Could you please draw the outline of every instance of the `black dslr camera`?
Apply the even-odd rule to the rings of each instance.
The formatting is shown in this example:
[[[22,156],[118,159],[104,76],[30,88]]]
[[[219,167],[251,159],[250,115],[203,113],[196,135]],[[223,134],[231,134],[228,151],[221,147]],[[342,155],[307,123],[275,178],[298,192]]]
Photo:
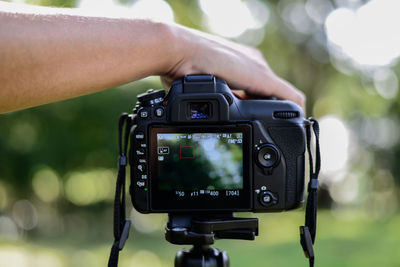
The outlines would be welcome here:
[[[240,100],[234,96],[226,82],[211,75],[189,75],[173,83],[166,97],[164,90],[150,91],[138,96],[138,101],[134,111],[135,116],[130,134],[131,195],[134,208],[143,213],[246,211],[261,212],[282,211],[296,208],[303,202],[305,151],[306,142],[305,121],[302,110],[299,106],[289,101],[257,99],[253,100]]]
[[[229,267],[229,261],[226,252],[210,247],[216,239],[233,239],[254,240],[258,233],[258,219],[235,217],[233,213],[237,211],[268,212],[288,210],[296,208],[303,202],[305,178],[305,150],[309,151],[310,171],[305,226],[300,226],[300,240],[302,247],[312,266],[314,262],[313,244],[315,240],[316,226],[318,175],[320,169],[319,136],[318,122],[314,119],[306,120],[300,107],[292,102],[268,99],[241,100],[235,97],[226,82],[211,75],[188,75],[174,83],[166,96],[164,90],[151,90],[138,96],[138,101],[132,114],[122,113],[119,122],[119,168],[117,177],[114,210],[114,243],[112,247],[108,267],[116,267],[118,263],[118,253],[123,247],[128,236],[130,223],[125,214],[125,179],[127,160],[131,166],[131,183],[129,189],[134,207],[141,213],[169,213],[165,229],[165,239],[171,243],[194,245],[191,250],[180,250],[175,257],[175,267]],[[316,136],[315,169],[310,151],[311,128]]]

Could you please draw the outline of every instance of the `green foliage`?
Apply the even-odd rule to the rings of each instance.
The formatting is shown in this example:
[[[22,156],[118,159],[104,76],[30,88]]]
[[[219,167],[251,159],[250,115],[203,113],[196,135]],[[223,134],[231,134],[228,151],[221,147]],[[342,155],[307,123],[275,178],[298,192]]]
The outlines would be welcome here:
[[[0,117],[1,124],[0,133],[0,159],[0,178],[18,189],[17,192],[22,196],[28,197],[31,186],[30,180],[35,171],[42,165],[46,165],[55,170],[62,178],[70,171],[94,168],[112,168],[116,167],[117,149],[117,128],[119,115],[123,112],[130,112],[136,103],[136,95],[157,84],[145,82],[127,85],[123,89],[117,88],[92,95],[59,102],[12,113]]]

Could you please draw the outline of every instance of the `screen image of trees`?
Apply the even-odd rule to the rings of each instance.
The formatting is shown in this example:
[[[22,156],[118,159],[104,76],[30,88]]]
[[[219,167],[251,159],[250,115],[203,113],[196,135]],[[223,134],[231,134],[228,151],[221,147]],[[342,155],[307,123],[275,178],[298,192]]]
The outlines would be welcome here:
[[[237,139],[235,133],[231,134],[232,138],[223,137],[223,134],[217,133],[187,134],[185,133],[174,133],[170,134],[158,134],[158,147],[169,147],[169,154],[159,154],[157,162],[158,184],[159,190],[194,190],[207,189],[212,190],[243,189],[243,156],[242,141],[241,134]]]

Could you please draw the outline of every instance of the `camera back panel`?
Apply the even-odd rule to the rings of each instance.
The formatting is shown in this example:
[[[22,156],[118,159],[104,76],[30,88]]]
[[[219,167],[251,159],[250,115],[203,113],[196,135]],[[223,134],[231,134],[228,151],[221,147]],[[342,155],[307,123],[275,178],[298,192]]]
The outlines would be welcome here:
[[[301,108],[289,101],[257,99],[253,100],[240,100],[235,97],[225,82],[211,75],[190,75],[174,83],[166,97],[162,91],[151,91],[138,97],[138,104],[134,112],[134,124],[131,129],[130,144],[131,185],[130,190],[134,207],[142,213],[160,212],[197,212],[242,211],[267,212],[287,210],[298,207],[303,202],[304,182],[305,122]]]

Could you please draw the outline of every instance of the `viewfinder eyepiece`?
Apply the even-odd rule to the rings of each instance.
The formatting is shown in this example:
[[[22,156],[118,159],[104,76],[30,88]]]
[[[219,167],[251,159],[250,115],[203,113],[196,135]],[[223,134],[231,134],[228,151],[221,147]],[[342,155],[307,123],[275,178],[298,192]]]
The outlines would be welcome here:
[[[189,114],[188,114],[191,120],[196,120],[207,119],[211,118],[211,104],[208,102],[190,102],[188,108]]]

